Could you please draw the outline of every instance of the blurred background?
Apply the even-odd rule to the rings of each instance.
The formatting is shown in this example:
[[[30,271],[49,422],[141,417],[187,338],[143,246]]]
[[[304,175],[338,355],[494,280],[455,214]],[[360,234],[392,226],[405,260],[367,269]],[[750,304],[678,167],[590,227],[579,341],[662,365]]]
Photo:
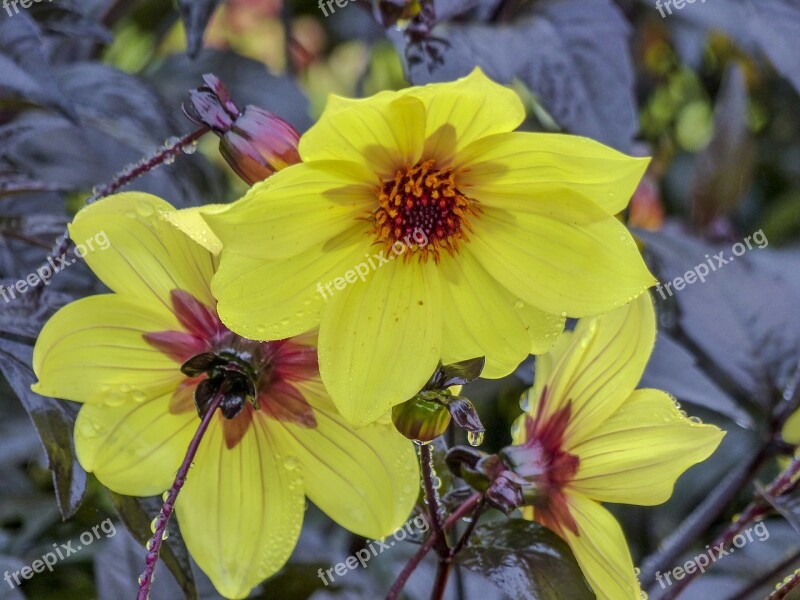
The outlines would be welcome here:
[[[652,556],[690,514],[706,516],[695,522],[694,543],[660,559],[662,572],[699,553],[715,533],[753,497],[753,480],[768,482],[794,450],[778,433],[793,408],[792,378],[800,361],[800,51],[800,5],[794,0],[712,0],[675,5],[643,0],[353,0],[329,5],[302,0],[52,0],[0,7],[0,284],[7,288],[46,261],[75,211],[119,172],[196,128],[180,110],[207,72],[222,78],[239,108],[251,104],[270,110],[303,131],[321,114],[328,93],[356,96],[464,76],[476,65],[521,94],[529,113],[523,129],[584,134],[628,153],[654,158],[623,219],[634,229],[651,267],[664,283],[760,231],[763,241],[707,278],[672,294],[656,295],[662,330],[643,384],[672,392],[688,412],[729,431],[715,457],[681,477],[672,500],[657,508],[611,507],[621,520],[646,587],[658,598]],[[145,556],[140,543],[159,504],[113,497],[75,462],[70,437],[77,406],[31,394],[30,350],[43,321],[64,303],[102,290],[84,264],[76,263],[48,284],[0,304],[0,573],[17,570],[111,517],[117,528],[17,587],[0,580],[0,598],[36,600],[133,597]],[[253,593],[255,598],[381,598],[415,548],[413,541],[400,544],[327,587],[317,575],[364,545],[310,505],[300,543],[286,569]],[[681,599],[763,599],[781,578],[800,566],[800,502],[789,498],[767,522],[769,539],[750,543],[690,586]],[[218,152],[218,139],[211,133],[163,165],[130,183],[130,188],[155,193],[179,207],[235,200],[248,189]],[[488,432],[482,449],[493,452],[510,442],[510,425],[520,413],[519,395],[533,381],[532,359],[506,380],[475,382],[464,393],[474,400]],[[175,531],[152,598],[219,597],[187,556]],[[505,598],[503,592],[466,568],[458,569],[447,598],[466,600]],[[427,598],[433,567],[427,564],[410,580],[408,598]],[[440,463],[442,494],[454,485]]]

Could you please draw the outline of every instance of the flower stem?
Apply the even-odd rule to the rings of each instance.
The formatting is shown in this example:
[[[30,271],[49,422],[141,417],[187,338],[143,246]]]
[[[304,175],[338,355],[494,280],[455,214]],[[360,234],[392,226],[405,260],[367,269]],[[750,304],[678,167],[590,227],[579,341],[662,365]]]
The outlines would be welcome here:
[[[452,569],[452,563],[449,558],[445,560],[440,559],[437,565],[437,568],[434,585],[430,598],[430,600],[442,600],[444,597],[450,573]]]
[[[719,516],[742,491],[772,452],[772,443],[766,443],[747,464],[737,472],[726,478],[707,497],[680,525],[673,534],[665,539],[661,545],[661,550],[644,561],[641,566],[640,582],[653,582],[645,585],[652,591],[657,570],[663,570],[677,561],[679,557],[692,543],[695,539],[705,534]]]
[[[742,532],[750,523],[762,518],[773,510],[770,504],[766,501],[764,497],[777,497],[791,490],[797,483],[793,480],[800,470],[800,458],[795,457],[786,469],[761,493],[744,509],[738,519],[729,525],[722,534],[710,544],[711,548],[723,548],[729,546],[736,536]],[[696,570],[692,572],[686,571],[684,579],[676,580],[661,600],[673,600],[695,577],[700,572]],[[800,580],[791,586],[799,585]]]
[[[435,530],[423,543],[415,554],[409,561],[399,575],[386,596],[386,600],[396,600],[411,575],[421,562],[425,555],[434,547],[439,537],[445,531],[451,528],[462,518],[475,508],[482,498],[481,494],[476,492],[471,496],[448,517],[442,526],[442,530],[438,533]]]
[[[786,580],[780,583],[778,588],[768,596],[767,600],[780,600],[786,597],[792,589],[800,585],[800,570],[798,570]]]
[[[90,204],[101,198],[112,194],[135,179],[168,161],[173,160],[182,153],[183,149],[192,144],[210,130],[204,126],[179,138],[171,138],[164,147],[151,156],[128,166],[114,176],[112,181],[93,191],[93,195],[85,203]]]
[[[201,441],[212,419],[224,396],[225,391],[223,385],[216,393],[212,399],[189,445],[183,461],[178,470],[174,481],[163,504],[156,522],[153,536],[147,546],[147,552],[145,562],[145,570],[139,580],[139,588],[137,600],[148,600],[156,565],[168,522],[173,511],[175,502],[179,493],[186,481],[186,477],[198,450]]]
[[[780,573],[786,570],[794,564],[800,559],[800,549],[773,567],[767,572],[760,576],[755,580],[749,583],[746,587],[742,589],[734,596],[727,600],[749,600],[753,598],[756,591],[768,582],[772,581],[778,577]]]
[[[455,556],[465,546],[474,530],[478,520],[486,505],[485,498],[482,497],[473,512],[471,519],[472,519],[464,533],[452,549],[451,552],[451,558]]]
[[[442,535],[442,523],[437,494],[433,481],[434,474],[432,450],[430,444],[422,444],[419,447],[421,469],[429,516],[431,521],[433,531],[437,536],[437,551],[441,556],[449,554],[445,536]]]
[[[206,127],[202,127],[190,133],[178,138],[173,138],[151,156],[128,166],[114,176],[110,182],[95,189],[90,197],[86,200],[85,205],[90,204],[104,197],[112,194],[132,181],[164,163],[174,159],[181,154],[184,148],[193,144],[210,130]],[[71,240],[66,230],[57,240],[51,254],[52,258],[63,255],[69,249]]]
[[[451,556],[447,538],[442,529],[442,525],[438,499],[435,486],[433,484],[434,471],[432,450],[430,444],[423,444],[419,446],[421,468],[429,515],[432,525],[433,534],[437,540],[435,547],[439,558],[438,562],[434,588],[430,600],[438,600],[443,597],[444,592],[451,569],[450,560]]]

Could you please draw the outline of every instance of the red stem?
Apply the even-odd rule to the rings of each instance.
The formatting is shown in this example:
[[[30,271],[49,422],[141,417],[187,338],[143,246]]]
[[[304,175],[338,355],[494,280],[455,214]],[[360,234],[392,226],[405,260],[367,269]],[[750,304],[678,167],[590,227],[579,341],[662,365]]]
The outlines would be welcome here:
[[[792,489],[795,485],[794,478],[800,470],[800,458],[795,457],[785,470],[767,487],[765,491],[749,504],[742,512],[737,520],[729,525],[722,534],[715,539],[710,546],[716,549],[722,545],[723,551],[747,525],[771,512],[772,508],[764,498],[765,496],[777,497]],[[680,593],[697,575],[699,571],[695,570],[691,573],[687,571],[685,577],[680,580],[676,580],[666,593],[662,596],[662,600],[671,600],[677,597]],[[792,587],[798,585],[799,581],[792,584]],[[777,599],[784,596],[776,596]]]
[[[176,477],[158,516],[153,536],[147,546],[148,550],[145,561],[145,570],[139,580],[139,588],[137,600],[148,600],[157,561],[167,525],[174,508],[175,501],[186,480],[187,475],[197,452],[201,441],[212,419],[224,396],[224,387],[219,389],[209,405],[194,436],[189,445],[183,461],[177,472]]]
[[[96,189],[86,201],[86,205],[90,204],[115,192],[137,178],[143,175],[172,158],[173,159],[180,155],[184,148],[192,144],[209,131],[208,127],[203,127],[167,143],[164,147],[150,157],[139,162],[129,165],[115,175],[111,182]],[[66,231],[57,239],[56,244],[51,253],[52,257],[62,256],[69,249],[71,241]]]
[[[386,596],[386,600],[396,600],[411,575],[421,562],[424,557],[433,547],[437,542],[439,537],[445,531],[451,528],[462,518],[475,508],[483,496],[477,492],[471,496],[447,518],[442,527],[441,533],[433,532],[423,543],[415,554],[409,561],[399,575]]]

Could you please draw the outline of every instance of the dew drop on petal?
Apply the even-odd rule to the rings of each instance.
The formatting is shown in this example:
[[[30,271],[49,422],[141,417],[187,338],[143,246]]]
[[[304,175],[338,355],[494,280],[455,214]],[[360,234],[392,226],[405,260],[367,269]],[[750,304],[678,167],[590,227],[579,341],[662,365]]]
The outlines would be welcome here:
[[[154,213],[154,208],[150,203],[142,201],[143,202],[138,202],[136,206],[136,210],[139,215],[143,217],[151,217]]]
[[[521,300],[516,300],[514,303],[514,307],[517,309],[521,309],[525,306],[523,301]]]
[[[481,445],[484,439],[484,435],[485,435],[483,431],[473,432],[471,431],[467,433],[468,442],[472,446],[477,446]]]

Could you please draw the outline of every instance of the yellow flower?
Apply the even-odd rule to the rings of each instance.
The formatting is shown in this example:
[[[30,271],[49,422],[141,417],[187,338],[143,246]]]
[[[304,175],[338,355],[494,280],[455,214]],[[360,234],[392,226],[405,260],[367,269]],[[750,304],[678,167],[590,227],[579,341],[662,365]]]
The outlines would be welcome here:
[[[503,450],[505,461],[533,485],[533,508],[525,508],[525,514],[559,534],[567,541],[599,600],[639,600],[640,593],[630,553],[618,521],[599,503],[608,502],[649,506],[665,502],[671,495],[675,481],[686,469],[712,455],[725,433],[713,426],[702,424],[686,417],[667,393],[653,389],[635,389],[649,359],[655,337],[655,314],[649,294],[644,294],[628,305],[595,318],[582,319],[573,333],[565,333],[549,353],[537,358],[535,385],[522,397],[526,412],[513,428],[515,446]]]
[[[358,426],[374,421],[392,407],[416,394],[441,360],[445,364],[486,355],[485,377],[497,378],[511,373],[528,354],[545,352],[563,329],[564,317],[594,315],[627,303],[654,283],[628,231],[613,216],[625,207],[649,160],[628,157],[589,139],[564,135],[514,132],[526,115],[517,94],[490,81],[478,68],[470,76],[451,83],[433,84],[356,100],[331,96],[321,120],[301,137],[299,150],[303,163],[290,166],[255,187],[229,210],[205,216],[223,246],[220,268],[211,285],[223,320],[233,330],[252,339],[278,339],[320,327],[319,346],[321,376],[334,402],[345,417]]]
[[[279,570],[292,553],[304,519],[305,495],[339,524],[365,537],[380,538],[399,528],[412,509],[418,490],[418,470],[413,444],[395,432],[390,424],[376,424],[355,432],[336,411],[319,378],[313,334],[272,342],[253,342],[230,332],[218,319],[209,286],[217,259],[162,218],[174,209],[160,198],[131,192],[102,200],[81,211],[70,228],[73,239],[85,239],[103,230],[111,245],[86,256],[87,263],[112,293],[84,298],[61,309],[45,326],[34,349],[34,368],[39,378],[35,392],[83,403],[75,428],[75,445],[80,463],[110,489],[123,494],[141,496],[160,494],[170,487],[200,420],[192,395],[199,385],[198,403],[218,372],[235,373],[241,394],[230,398],[212,419],[176,505],[181,532],[193,557],[224,597],[244,599],[255,585]],[[209,377],[198,368],[186,375],[180,368],[196,356],[194,367],[212,357],[219,370]]]

